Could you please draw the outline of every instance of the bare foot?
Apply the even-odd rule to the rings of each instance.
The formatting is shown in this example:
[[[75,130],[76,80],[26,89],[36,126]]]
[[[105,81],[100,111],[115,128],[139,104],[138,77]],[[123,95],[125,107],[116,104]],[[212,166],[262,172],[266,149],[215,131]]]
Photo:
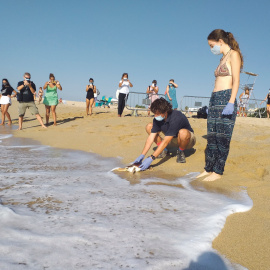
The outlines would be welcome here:
[[[8,125],[12,125],[12,121],[10,121],[9,120]]]
[[[210,172],[207,172],[205,171],[203,172],[196,177],[197,178],[205,177],[206,176],[210,174]]]
[[[209,176],[207,177],[202,181],[215,181],[221,178],[221,175],[214,172]]]
[[[53,126],[57,126],[56,122],[55,124],[54,122]]]
[[[2,123],[1,122],[0,126],[4,126],[6,124]]]
[[[22,130],[22,128],[18,128],[17,130]]]
[[[46,129],[48,128],[44,125],[41,127]]]

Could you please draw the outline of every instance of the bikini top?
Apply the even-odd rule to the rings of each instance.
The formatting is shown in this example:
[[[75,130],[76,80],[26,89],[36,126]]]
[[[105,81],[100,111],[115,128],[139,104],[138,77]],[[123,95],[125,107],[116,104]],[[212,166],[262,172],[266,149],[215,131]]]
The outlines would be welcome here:
[[[225,57],[226,59],[224,63],[222,64],[220,63],[216,69],[214,73],[215,75],[215,77],[223,76],[221,77],[227,76],[231,76],[230,71],[227,65],[227,61],[228,57],[227,55]],[[228,54],[229,56],[230,54],[230,53]],[[223,60],[222,58],[221,61]]]

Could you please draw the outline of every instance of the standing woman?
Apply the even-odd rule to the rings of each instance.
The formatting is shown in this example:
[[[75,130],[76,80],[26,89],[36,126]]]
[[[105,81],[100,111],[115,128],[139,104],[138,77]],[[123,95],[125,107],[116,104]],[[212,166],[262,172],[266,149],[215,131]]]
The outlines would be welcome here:
[[[240,102],[239,105],[239,116],[242,116],[247,117],[246,108],[249,101],[250,94],[249,93],[249,88],[247,87],[245,87],[245,92],[241,93],[239,97]]]
[[[132,83],[129,81],[128,77],[128,73],[123,73],[121,81],[119,83],[119,88],[118,105],[118,117],[121,117],[125,106],[125,101],[127,100],[129,92],[129,87],[133,87]]]
[[[0,102],[1,106],[2,118],[2,122],[0,125],[4,125],[5,123],[5,115],[8,119],[8,125],[12,125],[12,121],[9,112],[8,114],[8,109],[11,104],[12,104],[11,99],[11,98],[16,96],[17,94],[17,93],[10,85],[7,79],[3,79],[2,82],[1,97]],[[14,95],[11,95],[13,91]]]
[[[86,93],[87,91],[86,100],[86,116],[90,115],[90,117],[92,114],[92,107],[95,101],[94,95],[96,92],[96,86],[94,86],[94,82],[93,78],[90,78],[89,81],[89,85],[86,86]],[[89,106],[90,108],[90,114],[89,113]]]
[[[270,110],[270,90],[269,88],[269,92],[266,97],[260,104],[260,105],[264,102],[266,101],[267,103],[266,112],[267,110],[267,117],[269,120]]]
[[[50,114],[50,110],[52,110],[52,113],[54,122],[54,126],[56,126],[56,107],[58,104],[58,99],[57,88],[62,91],[62,87],[59,82],[55,80],[55,77],[51,72],[49,76],[50,81],[46,82],[43,88],[44,90],[46,89],[47,90],[45,95],[44,97],[43,104],[45,105],[46,111],[46,125],[48,125],[49,121]]]
[[[157,85],[157,81],[155,80],[153,80],[151,86],[148,86],[146,93],[150,96],[149,97],[151,104],[149,106],[148,112],[148,116],[150,116],[150,107],[153,102],[160,97],[158,95],[159,87]]]
[[[171,79],[168,84],[165,92],[166,98],[166,99],[172,106],[173,110],[177,110],[178,106],[176,95],[176,89],[178,86],[178,85],[174,83],[174,79]]]
[[[209,104],[207,123],[207,146],[205,152],[205,171],[196,178],[207,176],[203,181],[214,181],[220,178],[224,171],[225,163],[228,156],[231,138],[237,114],[237,105],[236,98],[239,86],[240,78],[240,71],[243,66],[243,58],[239,46],[232,33],[220,29],[216,29],[210,33],[207,39],[212,53],[216,55],[223,54],[215,73],[216,80]]]

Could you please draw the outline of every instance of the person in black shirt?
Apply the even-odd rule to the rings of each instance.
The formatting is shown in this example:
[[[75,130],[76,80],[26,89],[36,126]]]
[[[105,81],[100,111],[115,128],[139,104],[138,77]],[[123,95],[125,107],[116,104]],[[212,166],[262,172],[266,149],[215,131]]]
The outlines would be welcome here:
[[[5,115],[8,119],[8,125],[11,125],[12,123],[10,115],[8,112],[8,109],[11,104],[12,104],[11,99],[11,98],[16,96],[17,94],[17,93],[10,85],[8,80],[7,79],[3,79],[2,82],[1,97],[0,101],[2,114],[2,121],[0,125],[4,125],[5,123]],[[11,94],[14,92],[14,95]]]
[[[36,117],[39,122],[43,128],[47,128],[46,127],[43,122],[36,106],[34,102],[34,95],[36,91],[36,87],[34,83],[30,80],[31,76],[30,73],[25,72],[24,76],[24,80],[19,82],[18,83],[17,89],[19,92],[18,96],[19,106],[19,126],[18,130],[22,130],[22,124],[24,115],[27,108],[30,109],[31,113],[36,115]]]
[[[269,120],[270,110],[270,90],[269,88],[269,92],[266,97],[260,104],[260,105],[264,102],[266,101],[267,104],[266,107],[267,105],[266,109],[267,113],[267,117]]]
[[[195,144],[196,140],[193,129],[192,129],[188,120],[180,111],[172,110],[172,105],[167,101],[163,97],[154,101],[151,105],[150,110],[154,113],[155,117],[153,120],[153,123],[149,123],[146,127],[146,130],[149,135],[147,139],[143,150],[141,155],[133,163],[141,163],[140,168],[145,171],[157,157],[165,157],[166,153],[166,148],[168,144],[172,142],[177,144],[179,148],[177,151],[177,163],[184,163],[186,162],[183,150],[192,148]],[[158,146],[154,153],[143,161],[146,154],[149,150],[154,141]],[[165,136],[163,140],[160,136],[161,131]]]

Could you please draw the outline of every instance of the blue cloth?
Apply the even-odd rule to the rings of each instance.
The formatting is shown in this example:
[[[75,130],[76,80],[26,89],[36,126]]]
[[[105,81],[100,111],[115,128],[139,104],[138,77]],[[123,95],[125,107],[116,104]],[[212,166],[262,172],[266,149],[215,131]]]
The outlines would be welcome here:
[[[168,89],[170,97],[173,100],[169,100],[167,93],[166,96],[166,100],[170,103],[172,104],[172,108],[175,109],[179,108],[178,107],[178,105],[176,95],[176,90],[174,86],[170,86],[169,84],[169,91]]]

